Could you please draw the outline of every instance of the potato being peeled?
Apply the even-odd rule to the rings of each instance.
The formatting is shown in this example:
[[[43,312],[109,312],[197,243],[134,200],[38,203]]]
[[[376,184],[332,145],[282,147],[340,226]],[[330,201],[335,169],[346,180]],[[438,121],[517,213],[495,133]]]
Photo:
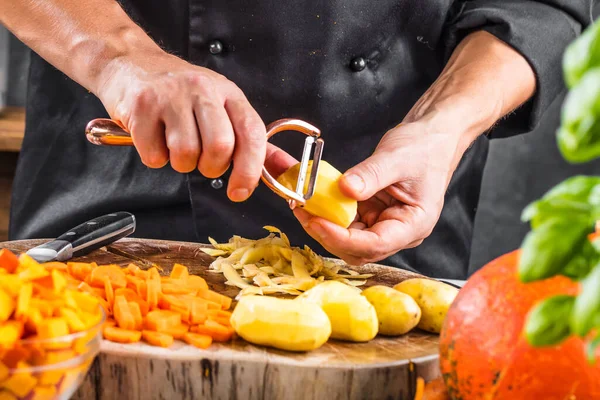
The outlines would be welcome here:
[[[377,285],[366,289],[361,293],[375,308],[379,322],[379,333],[383,335],[392,336],[397,336],[405,334],[414,328],[419,322],[421,318],[421,310],[413,298],[406,294],[387,286]]]
[[[422,311],[421,319],[417,327],[428,332],[440,333],[447,313],[451,305],[458,293],[458,289],[442,282],[430,279],[418,278],[412,278],[404,281],[394,286],[394,289],[407,294],[414,299]]]
[[[337,184],[342,175],[341,172],[325,161],[321,160],[315,190],[313,196],[308,200],[303,208],[310,214],[326,219],[343,227],[346,228],[354,221],[357,213],[357,201],[344,195]],[[277,181],[288,189],[295,191],[297,183],[300,167],[300,162],[290,168],[276,179]],[[311,159],[306,175],[304,191],[308,191],[308,186],[312,164]]]

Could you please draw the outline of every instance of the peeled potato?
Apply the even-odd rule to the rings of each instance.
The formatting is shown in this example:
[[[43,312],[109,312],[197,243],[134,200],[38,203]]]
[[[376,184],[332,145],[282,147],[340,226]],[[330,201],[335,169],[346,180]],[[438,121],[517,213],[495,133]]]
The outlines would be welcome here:
[[[413,278],[404,281],[394,286],[394,289],[407,294],[413,298],[419,306],[422,312],[421,320],[417,326],[423,330],[435,333],[440,333],[448,310],[458,293],[458,289],[439,281],[429,279],[417,278]]]
[[[237,334],[245,340],[254,344],[292,351],[309,351],[321,347],[329,338],[331,331],[331,324],[325,312],[316,304],[303,304],[294,300],[263,296],[245,296],[240,299],[232,314],[230,322]]]
[[[383,335],[392,336],[397,336],[405,334],[414,328],[419,322],[421,318],[421,310],[413,298],[406,294],[387,286],[377,285],[365,289],[362,294],[374,307],[376,311],[379,323],[379,333]]]
[[[378,334],[378,321],[375,309],[366,298],[362,296],[356,289],[337,281],[325,281],[310,289],[297,297],[295,301],[307,303],[314,303],[319,305],[327,315],[331,323],[332,330],[331,337],[337,339],[358,342],[366,342],[371,340]]]
[[[343,227],[346,228],[354,221],[357,213],[357,201],[346,196],[342,193],[338,185],[342,173],[325,161],[321,161],[319,165],[319,170],[315,190],[313,195],[305,204],[304,209],[311,214],[326,219]],[[290,168],[277,179],[278,182],[287,188],[295,191],[297,183],[300,167],[300,162]],[[308,186],[312,164],[312,159],[309,164],[305,181],[304,191],[308,190]]]

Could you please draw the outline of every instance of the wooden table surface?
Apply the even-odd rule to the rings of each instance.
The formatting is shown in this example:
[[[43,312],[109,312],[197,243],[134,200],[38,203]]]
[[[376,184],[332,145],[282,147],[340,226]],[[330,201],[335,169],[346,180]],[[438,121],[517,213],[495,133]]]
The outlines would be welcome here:
[[[23,108],[10,107],[0,111],[0,152],[19,152],[21,148],[23,140],[25,128],[25,112]]]
[[[103,341],[100,354],[74,399],[225,399],[322,400],[345,399],[412,399],[417,375],[429,380],[439,377],[438,354],[438,336],[417,330],[405,335],[391,338],[378,337],[367,343],[353,343],[331,340],[318,350],[304,353],[287,352],[252,345],[239,338],[230,343],[215,344],[206,350],[200,350],[178,342],[168,349],[157,348],[141,343],[126,345]],[[226,285],[222,274],[210,272],[208,267],[213,258],[200,251],[202,244],[134,239],[125,239],[107,248],[99,250],[79,260],[101,264],[114,263],[124,266],[134,261],[143,267],[155,263],[164,268],[164,274],[168,274],[174,262],[188,266],[190,272],[204,277],[212,289],[232,297],[238,293],[238,288]],[[375,273],[366,286],[380,284],[391,286],[405,279],[420,276],[410,272],[383,266],[368,265],[355,269],[362,273]],[[43,241],[0,242],[0,248],[6,247],[16,252],[23,252]]]

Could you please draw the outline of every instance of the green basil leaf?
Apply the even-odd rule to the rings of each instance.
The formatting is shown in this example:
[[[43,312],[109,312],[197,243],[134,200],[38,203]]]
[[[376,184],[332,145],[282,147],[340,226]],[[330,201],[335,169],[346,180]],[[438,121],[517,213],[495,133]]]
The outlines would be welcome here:
[[[563,64],[564,76],[567,86],[571,88],[577,85],[586,72],[595,67],[600,65],[600,23],[595,23],[590,26],[574,41],[569,45],[564,54],[563,59]]]
[[[580,337],[584,337],[594,328],[599,327],[600,319],[596,316],[600,315],[600,264],[597,264],[587,277],[581,281],[582,287],[581,292],[577,297],[574,306],[570,324],[572,331]]]
[[[577,281],[584,279],[600,261],[600,253],[595,245],[588,240],[583,242],[580,252],[575,254],[562,271],[562,275],[566,276]]]
[[[531,346],[536,347],[550,346],[558,344],[570,336],[571,330],[569,325],[570,315],[574,306],[575,296],[560,295],[548,298],[540,302],[532,309],[527,318],[525,328],[525,334],[528,341]]]
[[[581,251],[583,245],[592,229],[587,218],[562,218],[556,217],[547,220],[526,235],[521,248],[518,271],[520,280],[525,283],[548,278],[558,274],[567,266],[573,257]]]
[[[590,161],[600,156],[600,95],[600,68],[596,68],[586,73],[579,83],[569,92],[562,109],[561,118],[561,124],[557,134],[558,147],[563,157],[570,163],[582,163]]]
[[[600,205],[600,177],[590,176],[575,176],[564,181],[554,187],[550,190],[540,199],[527,206],[523,211],[521,218],[524,222],[530,221],[531,225],[534,229],[548,219],[563,215],[570,217],[574,214],[581,214],[582,217],[593,212],[595,205]]]

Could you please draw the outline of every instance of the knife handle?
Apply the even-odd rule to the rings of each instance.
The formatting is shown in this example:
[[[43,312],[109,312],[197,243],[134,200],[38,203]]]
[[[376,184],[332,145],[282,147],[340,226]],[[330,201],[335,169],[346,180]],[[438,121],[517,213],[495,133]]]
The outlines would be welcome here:
[[[134,215],[126,212],[116,212],[93,219],[70,230],[55,240],[57,241],[68,242],[72,247],[72,256],[77,257],[85,255],[95,250],[131,234],[135,231],[136,225],[136,221]]]
[[[96,145],[125,146],[133,146],[133,141],[130,132],[118,121],[110,119],[100,118],[90,121],[88,124],[85,131],[88,141]]]

